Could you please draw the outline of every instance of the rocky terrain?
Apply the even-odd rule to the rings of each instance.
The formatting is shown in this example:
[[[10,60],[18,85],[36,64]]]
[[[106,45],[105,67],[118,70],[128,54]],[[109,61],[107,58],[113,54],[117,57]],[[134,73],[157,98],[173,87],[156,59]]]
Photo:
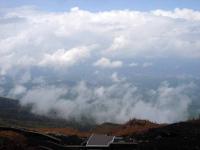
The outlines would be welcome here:
[[[146,150],[166,150],[170,149],[179,150],[196,150],[200,149],[200,120],[194,120],[192,121],[184,122],[152,128],[141,131],[135,132],[130,132],[126,135],[123,135],[124,140],[131,140],[138,146],[131,149]],[[45,129],[36,131],[28,129],[16,128],[10,128],[0,127],[0,150],[22,150],[28,149],[32,150],[37,149],[50,149],[54,150],[61,149],[70,149],[72,148],[68,146],[76,145],[74,146],[81,146],[87,139],[90,133],[84,134],[80,134],[80,132],[74,132],[68,133],[63,129],[54,129],[54,128],[46,130]],[[134,124],[131,128],[131,131],[134,127]],[[73,149],[81,149],[76,147],[75,147]]]

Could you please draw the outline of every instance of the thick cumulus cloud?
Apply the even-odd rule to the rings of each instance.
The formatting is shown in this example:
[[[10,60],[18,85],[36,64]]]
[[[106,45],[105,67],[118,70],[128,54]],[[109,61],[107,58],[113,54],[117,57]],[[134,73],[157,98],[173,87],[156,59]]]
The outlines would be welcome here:
[[[98,59],[105,57],[114,57],[123,59],[133,57],[179,57],[200,58],[200,41],[199,43],[200,33],[199,29],[200,25],[200,12],[187,9],[176,9],[172,11],[156,10],[148,12],[143,12],[127,10],[94,12],[74,8],[69,11],[57,13],[49,12],[44,12],[31,7],[23,7],[1,12],[0,23],[0,53],[1,57],[0,62],[0,66],[1,74],[4,74],[11,69],[15,67],[46,66],[71,66],[79,62],[83,59],[87,59],[91,53]],[[96,50],[91,52],[94,49]]]
[[[52,54],[45,54],[44,58],[40,63],[41,66],[54,66],[56,68],[62,66],[71,66],[80,60],[84,58],[89,56],[89,50],[87,48],[83,47],[81,48],[74,48],[69,50],[61,49],[60,49],[56,51]]]
[[[146,91],[148,98],[148,102],[144,97],[144,93],[141,93],[138,87],[128,83],[124,80],[115,80],[113,84],[109,86],[102,86],[92,87],[83,81],[79,83],[73,87],[68,87],[64,86],[60,87],[50,86],[36,87],[28,91],[23,97],[21,101],[21,104],[26,106],[32,104],[32,112],[48,116],[53,114],[59,117],[66,119],[72,118],[80,121],[82,117],[87,117],[91,118],[97,122],[100,123],[107,121],[118,122],[124,122],[134,117],[138,118],[149,119],[156,122],[165,123],[174,122],[187,119],[189,114],[188,113],[188,109],[190,104],[192,100],[188,95],[187,91],[195,87],[193,84],[181,85],[175,87],[171,86],[166,82],[164,82],[156,89],[150,89]]]

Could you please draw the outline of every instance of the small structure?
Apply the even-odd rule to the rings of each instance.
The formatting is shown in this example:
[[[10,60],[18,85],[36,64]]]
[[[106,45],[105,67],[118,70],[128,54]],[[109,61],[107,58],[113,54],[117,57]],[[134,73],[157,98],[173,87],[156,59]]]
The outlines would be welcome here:
[[[113,144],[113,142],[115,138],[115,136],[101,135],[96,134],[92,134],[89,138],[87,142],[86,147],[90,148],[89,147],[93,148],[91,147],[96,148],[107,148],[109,147],[112,142]]]

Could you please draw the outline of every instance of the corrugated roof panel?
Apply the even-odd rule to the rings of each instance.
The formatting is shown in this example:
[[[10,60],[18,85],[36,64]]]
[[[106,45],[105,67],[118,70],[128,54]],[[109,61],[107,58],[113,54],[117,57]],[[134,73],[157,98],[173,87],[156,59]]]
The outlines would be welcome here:
[[[86,146],[90,147],[91,146],[99,146],[108,147],[110,144],[111,143],[113,142],[115,137],[114,136],[100,135],[96,135],[94,134],[89,137],[91,138],[89,138]]]

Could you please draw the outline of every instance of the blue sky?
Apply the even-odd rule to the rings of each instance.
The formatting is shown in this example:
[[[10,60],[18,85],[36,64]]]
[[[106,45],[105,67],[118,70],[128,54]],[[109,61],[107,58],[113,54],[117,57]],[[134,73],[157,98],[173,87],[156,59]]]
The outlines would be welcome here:
[[[18,7],[26,5],[33,5],[39,8],[40,9],[48,11],[63,11],[68,10],[73,7],[78,6],[79,8],[88,10],[93,11],[98,11],[118,9],[130,9],[146,11],[156,9],[165,9],[170,10],[176,8],[188,8],[192,9],[199,10],[200,6],[200,1],[198,0],[0,0],[0,8],[9,8]]]

